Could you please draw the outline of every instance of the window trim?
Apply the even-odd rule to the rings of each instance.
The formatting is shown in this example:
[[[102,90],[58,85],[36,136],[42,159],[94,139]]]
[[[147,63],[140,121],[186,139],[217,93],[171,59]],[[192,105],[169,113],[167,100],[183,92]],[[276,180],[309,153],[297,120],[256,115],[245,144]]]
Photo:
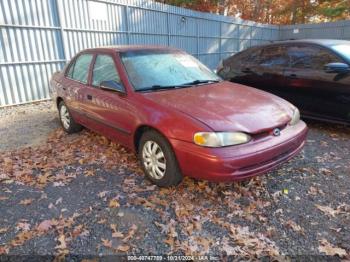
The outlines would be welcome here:
[[[126,90],[125,85],[124,85],[120,74],[116,63],[115,58],[113,55],[113,54],[108,53],[104,53],[100,52],[102,53],[96,53],[93,60],[91,64],[91,76],[89,85],[94,88],[100,89],[101,91],[101,87],[99,86],[93,85],[93,73],[97,58],[99,55],[103,56],[107,56],[111,57],[112,60],[114,64],[114,67],[118,75],[120,80],[120,84],[122,85],[124,90],[123,91],[115,90],[118,92],[127,94]]]
[[[65,78],[76,82],[85,85],[90,85],[90,78],[91,70],[91,66],[95,60],[96,55],[94,53],[90,52],[83,52],[85,53],[80,53],[75,56],[69,64],[65,71],[64,76]],[[91,55],[92,57],[92,58],[89,65],[88,69],[87,82],[85,83],[76,79],[69,77],[68,74],[71,67],[73,66],[75,67],[76,62],[78,58],[82,56],[83,55]],[[73,69],[73,74],[74,72],[74,67]]]

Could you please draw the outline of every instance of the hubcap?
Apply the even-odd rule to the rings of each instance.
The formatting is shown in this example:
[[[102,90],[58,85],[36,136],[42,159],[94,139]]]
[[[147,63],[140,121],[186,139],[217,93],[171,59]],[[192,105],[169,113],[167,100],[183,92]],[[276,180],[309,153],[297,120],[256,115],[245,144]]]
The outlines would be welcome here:
[[[156,142],[152,141],[148,141],[144,144],[142,152],[143,162],[143,163],[150,176],[155,179],[160,179],[164,177],[166,170],[166,160],[163,152],[159,145]]]
[[[61,121],[65,129],[68,129],[70,125],[70,118],[69,113],[66,106],[64,105],[62,105],[60,109],[60,115]]]

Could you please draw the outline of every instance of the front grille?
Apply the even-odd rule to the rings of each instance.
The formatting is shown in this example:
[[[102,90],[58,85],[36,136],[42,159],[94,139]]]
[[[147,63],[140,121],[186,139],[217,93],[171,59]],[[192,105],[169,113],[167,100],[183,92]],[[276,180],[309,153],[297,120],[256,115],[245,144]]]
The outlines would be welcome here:
[[[279,128],[282,132],[287,126],[287,124],[282,124],[284,125],[277,126],[263,132],[257,133],[252,135],[253,139],[256,140],[262,139],[268,136],[273,135],[273,133],[272,135],[274,129],[277,128]]]
[[[276,156],[273,158],[257,163],[251,164],[253,165],[246,166],[238,170],[241,171],[248,171],[254,169],[258,167],[264,166],[269,164],[280,159],[282,159],[288,156],[294,149],[290,149],[285,152]]]

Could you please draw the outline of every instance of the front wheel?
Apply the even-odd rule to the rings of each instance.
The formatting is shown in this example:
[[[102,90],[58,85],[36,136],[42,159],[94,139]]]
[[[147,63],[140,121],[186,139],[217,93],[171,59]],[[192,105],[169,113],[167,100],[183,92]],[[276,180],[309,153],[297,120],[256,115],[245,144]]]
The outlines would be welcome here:
[[[144,173],[145,173],[147,178],[160,187],[164,187],[176,185],[180,183],[182,179],[181,171],[180,170],[174,153],[168,141],[162,135],[155,131],[151,130],[144,133],[142,136],[139,144],[138,153]]]
[[[82,130],[82,126],[75,122],[70,113],[67,107],[63,101],[61,101],[58,106],[60,121],[63,128],[67,133],[73,133],[78,132]]]

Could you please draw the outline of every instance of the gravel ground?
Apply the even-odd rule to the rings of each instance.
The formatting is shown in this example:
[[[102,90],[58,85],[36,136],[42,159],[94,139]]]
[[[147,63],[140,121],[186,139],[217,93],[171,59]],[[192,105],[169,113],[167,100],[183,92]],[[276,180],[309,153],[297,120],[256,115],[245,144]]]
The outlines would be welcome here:
[[[20,106],[0,110],[0,225],[0,254],[69,256],[72,260],[79,255],[89,256],[119,254],[182,254],[211,255],[221,260],[227,255],[235,255],[245,259],[266,256],[286,255],[309,261],[313,257],[315,261],[331,259],[319,255],[329,255],[336,259],[350,259],[350,128],[308,121],[310,129],[306,147],[301,154],[278,169],[266,175],[245,182],[221,184],[186,179],[177,188],[159,189],[145,180],[134,155],[124,148],[86,130],[74,135],[67,135],[59,128],[57,113],[49,102],[34,105]]]
[[[47,140],[47,135],[59,126],[58,118],[56,117],[57,113],[52,102],[44,102],[4,108],[0,108],[0,134],[1,136],[0,151],[15,149],[22,147],[35,146]]]

